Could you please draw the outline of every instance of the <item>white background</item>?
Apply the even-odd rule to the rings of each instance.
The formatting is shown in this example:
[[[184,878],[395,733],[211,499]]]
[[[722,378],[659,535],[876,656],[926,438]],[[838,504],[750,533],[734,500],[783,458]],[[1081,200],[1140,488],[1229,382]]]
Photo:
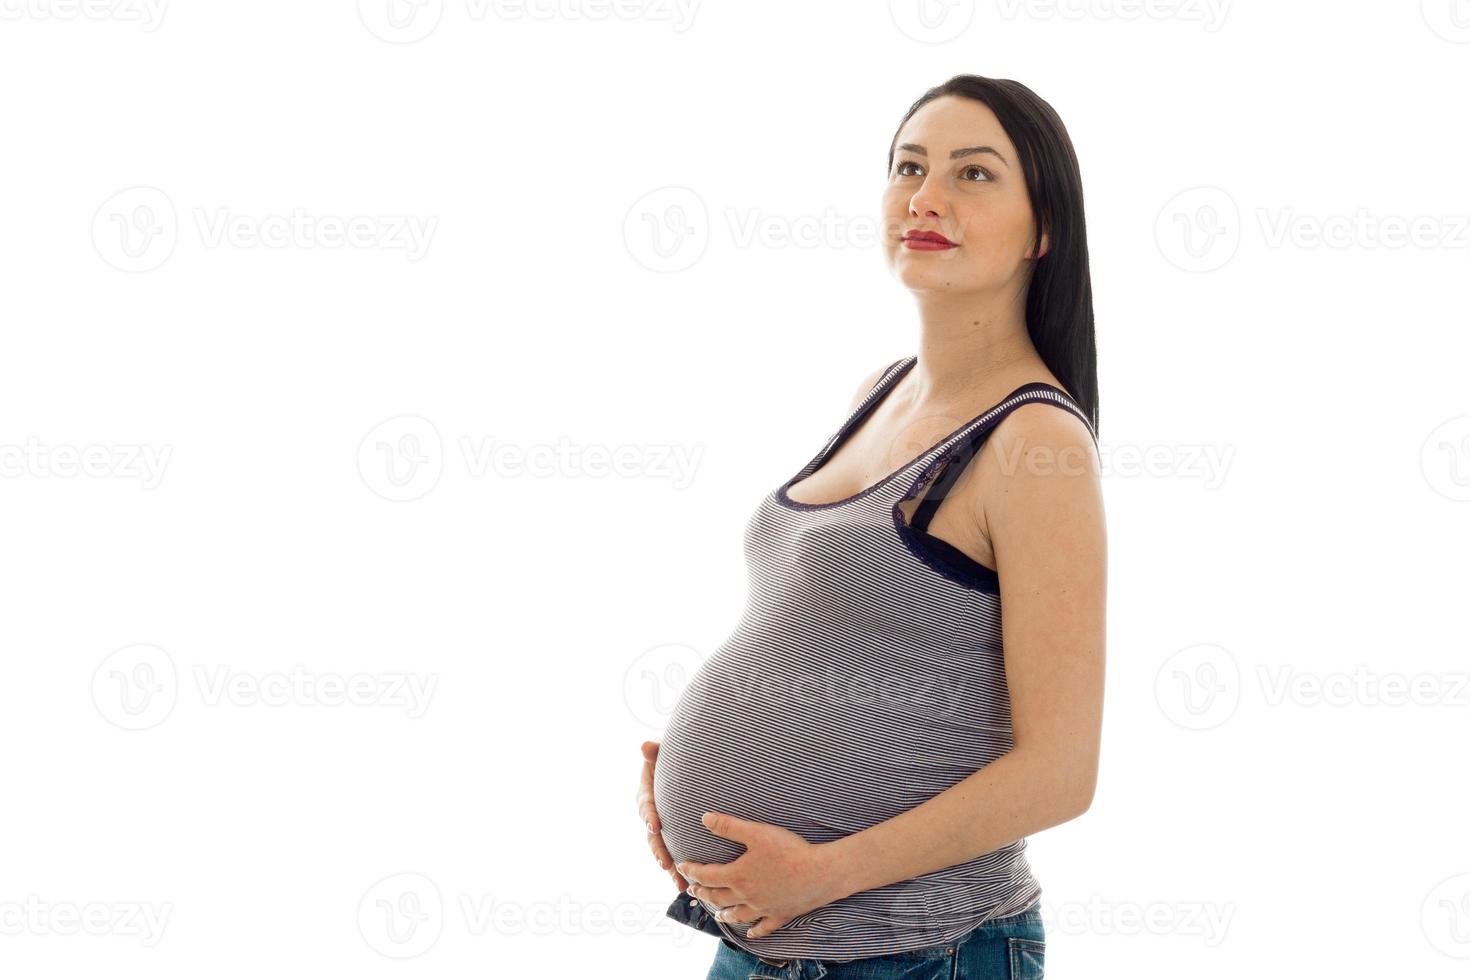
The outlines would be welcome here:
[[[1470,535],[1470,390],[1465,386],[1470,9],[1463,0],[1392,3],[954,3],[755,3],[499,6],[434,0],[390,22],[385,4],[2,0],[4,345],[0,349],[0,581],[5,627],[0,709],[7,791],[0,815],[0,973],[6,976],[702,977],[718,943],[662,917],[673,887],[649,856],[633,804],[641,740],[658,736],[677,687],[733,626],[745,589],[738,534],[760,497],[802,466],[840,422],[860,378],[916,348],[916,314],[872,240],[889,139],[913,99],[959,71],[1023,80],[1061,113],[1083,165],[1097,322],[1110,551],[1108,681],[1102,778],[1089,814],[1031,838],[1053,977],[1462,976],[1470,960],[1465,571]]]

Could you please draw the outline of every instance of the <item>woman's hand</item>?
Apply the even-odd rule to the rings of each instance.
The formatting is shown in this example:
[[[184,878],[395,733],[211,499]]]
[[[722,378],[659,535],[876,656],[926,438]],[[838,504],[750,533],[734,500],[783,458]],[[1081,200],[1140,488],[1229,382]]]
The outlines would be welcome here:
[[[680,862],[677,867],[690,881],[688,893],[719,908],[715,918],[725,922],[756,923],[747,932],[748,938],[763,938],[803,913],[845,897],[840,881],[840,870],[830,846],[812,844],[797,834],[779,826],[740,819],[727,814],[705,813],[702,822],[714,835],[746,844],[746,851],[733,861],[725,863]]]
[[[636,799],[638,814],[647,827],[648,841],[658,864],[670,873],[676,886],[681,892],[687,889],[689,883],[674,868],[674,864],[661,835],[661,824],[654,804],[654,767],[660,745],[658,741],[645,741],[641,746],[644,762],[639,790]]]

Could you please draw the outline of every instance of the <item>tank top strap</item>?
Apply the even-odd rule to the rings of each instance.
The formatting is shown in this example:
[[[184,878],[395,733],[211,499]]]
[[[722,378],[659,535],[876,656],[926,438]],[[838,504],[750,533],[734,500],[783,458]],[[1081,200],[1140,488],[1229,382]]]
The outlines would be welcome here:
[[[1097,447],[1096,434],[1088,415],[1066,392],[1045,382],[1028,382],[1018,387],[992,408],[976,418],[930,451],[921,460],[927,460],[898,501],[911,500],[927,487],[929,491],[914,512],[909,526],[926,531],[934,514],[967,465],[976,455],[988,436],[1004,418],[1021,405],[1038,402],[1054,404],[1074,414],[1084,422]]]
[[[899,359],[888,366],[864,398],[827,441],[808,465],[811,466],[821,460],[843,440],[881,399],[884,394],[890,389],[917,360],[917,356],[911,355]]]

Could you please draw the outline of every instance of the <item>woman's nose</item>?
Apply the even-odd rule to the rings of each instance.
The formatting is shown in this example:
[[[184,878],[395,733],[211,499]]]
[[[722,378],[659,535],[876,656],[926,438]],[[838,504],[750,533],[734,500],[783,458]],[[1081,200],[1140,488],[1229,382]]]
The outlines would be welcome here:
[[[911,216],[918,218],[938,218],[944,213],[944,203],[941,197],[926,185],[918,190],[910,200],[910,208]]]

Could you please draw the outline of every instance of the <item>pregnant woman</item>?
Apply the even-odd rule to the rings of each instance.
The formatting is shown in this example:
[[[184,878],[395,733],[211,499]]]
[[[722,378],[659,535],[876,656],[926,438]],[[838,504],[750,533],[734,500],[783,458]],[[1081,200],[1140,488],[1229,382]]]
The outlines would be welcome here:
[[[810,462],[760,501],[743,534],[750,593],[741,621],[687,682],[660,742],[646,742],[638,806],[656,857],[682,891],[666,914],[722,938],[708,978],[1041,978],[1045,946],[1036,881],[1024,856],[1027,836],[1083,814],[1094,797],[1102,717],[1106,553],[1098,458],[1096,358],[1080,173],[1070,140],[1052,108],[1019,82],[963,75],[925,93],[903,118],[890,146],[883,205],[886,260],[918,304],[918,352],[880,368],[860,384],[846,419]]]

